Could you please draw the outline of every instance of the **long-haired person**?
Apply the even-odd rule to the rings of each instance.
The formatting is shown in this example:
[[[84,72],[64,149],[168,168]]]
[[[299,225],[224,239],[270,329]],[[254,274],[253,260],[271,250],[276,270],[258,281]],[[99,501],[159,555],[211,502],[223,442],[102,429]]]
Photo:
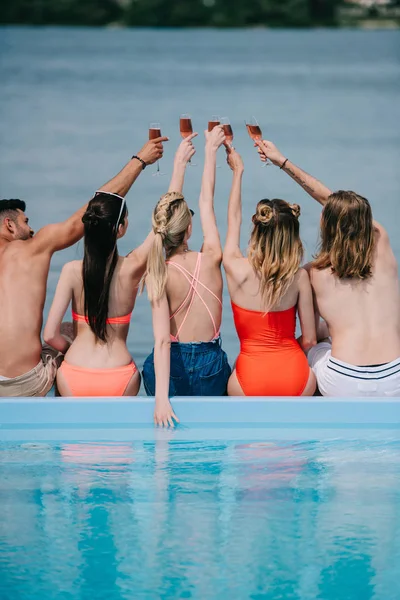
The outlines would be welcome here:
[[[317,377],[319,389],[323,395],[344,396],[400,396],[400,293],[398,267],[387,232],[382,225],[374,221],[370,204],[367,199],[351,191],[338,191],[333,193],[324,184],[302,170],[281,153],[272,142],[260,139],[257,143],[263,160],[269,159],[297,182],[303,189],[323,206],[320,224],[320,248],[310,267],[310,278],[314,293],[318,319],[322,316],[329,329],[330,338],[318,343],[308,354],[309,362]]]
[[[147,393],[155,396],[155,423],[166,426],[171,425],[176,418],[168,397],[176,395],[195,395],[204,396],[225,394],[230,371],[226,355],[221,346],[220,330],[222,310],[222,291],[223,285],[221,271],[222,250],[213,206],[217,149],[226,141],[221,127],[215,127],[211,133],[206,132],[205,161],[199,204],[204,241],[200,252],[191,251],[188,245],[192,230],[192,213],[182,194],[183,180],[186,166],[194,151],[190,138],[181,144],[176,155],[170,191],[161,198],[153,211],[153,229],[155,238],[148,258],[146,284],[152,307],[155,347],[151,355],[146,359],[143,370],[144,383]]]
[[[62,270],[44,332],[44,340],[53,347],[67,354],[57,373],[57,386],[61,396],[113,396],[136,395],[140,385],[140,375],[126,345],[130,321],[140,281],[145,271],[147,256],[153,240],[151,232],[142,245],[125,257],[118,256],[117,240],[126,234],[128,226],[128,212],[124,197],[105,191],[98,191],[90,201],[82,218],[84,225],[84,261],[77,260],[67,263]],[[61,333],[61,323],[71,301],[76,336],[71,345]],[[160,145],[155,158],[162,157],[162,146]]]
[[[247,255],[243,256],[240,247],[240,233],[242,213],[241,200],[241,186],[244,167],[240,155],[233,149],[228,149],[228,163],[234,173],[228,209],[228,229],[223,258],[236,328],[240,341],[240,353],[228,385],[228,394],[234,396],[291,396],[312,395],[316,388],[315,376],[309,367],[305,352],[316,343],[316,336],[311,285],[306,271],[299,267],[304,253],[299,233],[299,206],[277,199],[259,201],[252,219],[253,225]],[[298,342],[295,337],[296,316],[298,312],[302,334]]]

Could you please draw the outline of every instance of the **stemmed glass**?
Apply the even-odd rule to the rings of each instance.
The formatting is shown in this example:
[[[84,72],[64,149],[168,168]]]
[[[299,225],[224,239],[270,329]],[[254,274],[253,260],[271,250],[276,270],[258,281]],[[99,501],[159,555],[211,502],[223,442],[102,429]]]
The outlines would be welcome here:
[[[233,141],[233,133],[229,118],[225,117],[220,118],[220,123],[223,127],[223,129],[226,139],[225,145],[230,146],[228,147],[233,147],[232,143]]]
[[[191,135],[193,131],[191,116],[185,113],[180,115],[180,133],[182,138],[184,139]],[[188,160],[190,166],[196,166],[196,164],[191,162],[191,159]]]
[[[154,122],[150,123],[149,130],[149,140],[152,140],[161,137],[161,128],[160,123]],[[159,162],[157,159],[157,170],[151,175],[156,176],[160,176],[165,174],[160,172]]]
[[[208,132],[211,132],[216,126],[220,125],[220,117],[216,115],[214,115],[210,118],[212,119],[208,121]],[[220,168],[220,164],[219,166],[217,163],[216,168]]]
[[[259,124],[257,120],[254,116],[251,117],[246,119],[245,122],[248,134],[253,141],[258,140],[262,140],[262,132]],[[260,166],[269,166],[270,163],[267,160],[265,163]]]
[[[215,115],[210,118],[212,119],[208,121],[208,132],[211,132],[216,126],[220,125],[220,120],[219,116],[215,116]]]

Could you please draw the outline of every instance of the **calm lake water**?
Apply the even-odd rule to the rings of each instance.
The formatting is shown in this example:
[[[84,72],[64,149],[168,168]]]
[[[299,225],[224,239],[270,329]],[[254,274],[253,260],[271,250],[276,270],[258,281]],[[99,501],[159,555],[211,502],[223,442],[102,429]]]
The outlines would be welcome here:
[[[245,248],[255,204],[262,197],[280,197],[302,205],[301,228],[309,259],[316,245],[320,207],[276,167],[262,168],[244,128],[246,115],[255,115],[259,120],[265,137],[274,141],[286,155],[334,189],[353,189],[371,199],[376,218],[388,228],[398,260],[400,256],[400,240],[398,234],[400,194],[400,31],[388,31],[139,30],[56,28],[0,28],[0,122],[1,140],[0,163],[0,196],[26,199],[28,214],[35,229],[49,222],[66,218],[127,161],[146,142],[149,121],[161,121],[163,133],[170,136],[161,170],[170,174],[175,150],[179,142],[178,119],[181,112],[191,113],[195,129],[201,133],[212,113],[231,117],[237,147],[245,160],[243,242]],[[129,194],[130,230],[120,244],[120,252],[125,254],[141,242],[149,229],[152,206],[167,189],[168,177],[151,177],[152,166],[143,173]],[[152,346],[151,316],[146,295],[138,299],[129,336],[129,347],[140,367]],[[223,239],[226,231],[226,211],[231,176],[221,150],[215,205]],[[202,171],[203,143],[202,133],[197,140],[196,166],[187,171],[185,194],[192,207],[197,203]],[[82,256],[82,243],[53,257],[49,279],[46,315],[63,263]],[[226,289],[224,298],[223,343],[232,361],[238,348]],[[195,217],[192,247],[198,249],[202,240],[199,219]]]

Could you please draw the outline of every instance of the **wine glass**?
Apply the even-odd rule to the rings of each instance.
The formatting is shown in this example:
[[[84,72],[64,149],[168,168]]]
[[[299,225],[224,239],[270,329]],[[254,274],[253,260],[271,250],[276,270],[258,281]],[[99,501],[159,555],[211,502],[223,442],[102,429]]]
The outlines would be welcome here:
[[[208,132],[211,132],[216,126],[220,125],[220,120],[219,116],[215,116],[214,114],[208,122]]]
[[[254,116],[251,117],[246,119],[245,122],[248,134],[253,141],[258,140],[262,140],[262,131],[259,124],[257,120]],[[269,166],[270,163],[267,161],[260,166]]]
[[[180,133],[182,138],[184,139],[191,135],[193,131],[191,116],[185,113],[180,115]],[[190,158],[188,162],[190,166],[196,166],[195,163],[192,163]]]
[[[151,122],[149,126],[149,140],[152,140],[161,137],[161,128],[160,123],[155,122]],[[157,159],[157,170],[151,175],[156,176],[160,176],[165,174],[160,172],[159,162]]]
[[[233,147],[232,143],[233,139],[233,133],[229,118],[225,117],[220,118],[220,123],[223,127],[223,129],[226,139],[225,145],[230,146],[228,147]]]
[[[211,132],[216,126],[220,125],[220,117],[214,114],[208,122],[208,132]],[[220,168],[220,164],[219,166],[217,163],[216,168]]]

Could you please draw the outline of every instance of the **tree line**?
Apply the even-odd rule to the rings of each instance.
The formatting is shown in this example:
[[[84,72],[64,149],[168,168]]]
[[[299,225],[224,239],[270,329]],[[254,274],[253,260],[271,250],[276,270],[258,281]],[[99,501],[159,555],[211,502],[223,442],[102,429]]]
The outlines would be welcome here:
[[[199,26],[224,27],[253,26],[285,26],[336,25],[336,9],[344,0],[11,0],[0,0],[0,22],[4,24],[59,25],[96,25],[119,24],[129,26],[166,27]]]
[[[102,26],[110,24],[119,24],[124,26],[163,27],[199,27],[203,26],[216,27],[265,26],[280,27],[334,26],[339,24],[338,17],[341,7],[349,6],[349,0],[10,0],[0,0],[0,23],[7,24]],[[392,0],[392,4],[399,5],[399,0]],[[355,6],[361,0],[353,0]]]

